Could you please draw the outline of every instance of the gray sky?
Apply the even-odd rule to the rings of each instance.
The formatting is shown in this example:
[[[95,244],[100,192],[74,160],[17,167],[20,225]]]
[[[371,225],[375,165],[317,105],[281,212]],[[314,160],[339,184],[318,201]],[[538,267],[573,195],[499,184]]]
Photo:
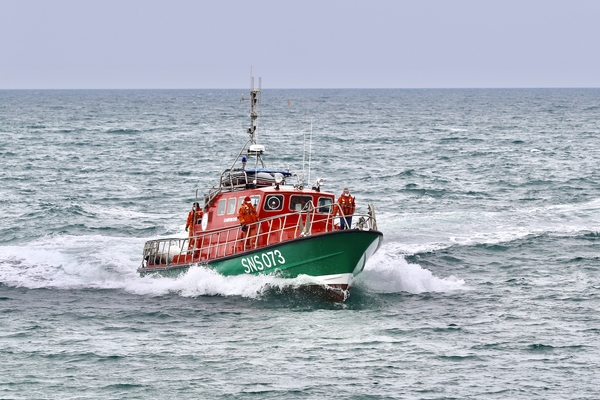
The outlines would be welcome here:
[[[312,0],[243,0],[179,0],[0,0],[0,89],[93,88],[247,88],[251,65],[255,76],[263,76],[263,88],[457,88],[522,87],[600,87],[600,0],[401,0],[394,1]]]

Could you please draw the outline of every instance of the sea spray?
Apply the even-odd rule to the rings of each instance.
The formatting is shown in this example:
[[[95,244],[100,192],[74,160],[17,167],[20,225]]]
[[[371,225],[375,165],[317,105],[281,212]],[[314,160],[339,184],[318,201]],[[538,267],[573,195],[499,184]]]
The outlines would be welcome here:
[[[397,253],[393,247],[384,245],[372,258],[370,262],[363,272],[357,277],[356,282],[357,285],[370,291],[382,293],[397,293],[406,292],[416,294],[426,292],[446,292],[454,290],[467,289],[464,280],[451,276],[444,278],[434,276],[432,272],[420,266],[420,265],[407,262],[402,255]]]

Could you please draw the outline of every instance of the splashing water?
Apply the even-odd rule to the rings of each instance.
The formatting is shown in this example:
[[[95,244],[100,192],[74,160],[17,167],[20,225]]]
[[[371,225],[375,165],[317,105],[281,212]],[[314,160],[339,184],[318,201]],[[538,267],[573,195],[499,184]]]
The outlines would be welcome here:
[[[431,271],[423,268],[420,265],[408,263],[402,256],[393,251],[392,246],[383,246],[372,258],[363,272],[356,278],[356,284],[375,292],[388,293],[392,293],[407,292],[415,294],[426,292],[446,292],[454,290],[465,289],[465,281],[452,276],[445,278],[440,278],[433,275]]]
[[[97,236],[86,237],[70,236],[56,236],[43,238],[25,245],[0,247],[0,281],[9,286],[30,288],[81,289],[87,288],[102,289],[122,289],[133,294],[158,296],[175,293],[185,297],[208,296],[240,296],[250,298],[257,298],[268,289],[296,287],[314,283],[311,277],[303,276],[293,279],[284,279],[267,275],[256,275],[223,276],[206,267],[199,266],[193,267],[177,278],[166,278],[149,276],[141,277],[135,272],[137,257],[130,251],[140,245],[140,240]],[[388,293],[404,292],[417,293],[432,291],[441,292],[463,288],[464,282],[453,277],[443,279],[433,276],[431,272],[415,264],[410,264],[385,245],[367,265],[365,270],[354,282],[369,291]]]

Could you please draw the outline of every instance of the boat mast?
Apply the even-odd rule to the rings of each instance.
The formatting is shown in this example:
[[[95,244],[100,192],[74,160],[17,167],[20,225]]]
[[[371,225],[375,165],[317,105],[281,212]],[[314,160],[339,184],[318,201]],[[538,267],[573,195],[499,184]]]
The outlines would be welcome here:
[[[256,186],[258,180],[254,179],[253,182],[248,182],[248,177],[246,174],[246,165],[248,161],[246,156],[254,156],[256,161],[253,169],[257,170],[259,166],[259,161],[262,168],[267,168],[262,158],[265,148],[264,146],[257,143],[257,130],[258,108],[261,102],[261,79],[259,76],[258,89],[254,85],[254,78],[251,71],[251,79],[250,98],[246,99],[243,95],[240,101],[250,100],[250,110],[251,124],[247,131],[249,138],[238,154],[230,168],[222,172],[220,178],[219,186],[209,190],[209,194],[204,196],[205,203],[204,208],[206,210],[217,196],[226,188],[230,190],[235,190],[239,184],[233,182],[237,179],[235,174],[240,171],[244,173],[245,186],[247,189],[249,184]],[[236,163],[241,159],[242,164],[242,168],[235,168]],[[247,154],[243,154],[247,148]],[[198,197],[196,192],[196,198]]]
[[[262,168],[266,168],[265,164],[262,158],[265,149],[263,145],[259,145],[257,142],[258,133],[257,128],[258,111],[261,101],[261,77],[258,78],[258,89],[254,85],[254,78],[251,73],[251,79],[250,98],[246,99],[242,97],[242,100],[250,100],[250,110],[251,124],[247,131],[249,139],[245,147],[249,144],[247,152],[247,156],[256,156],[256,163],[255,168],[259,167],[259,161]],[[243,157],[242,160],[244,167],[246,162],[246,157]]]
[[[259,76],[259,84],[258,88],[254,88],[254,78],[255,77],[251,76],[251,82],[250,99],[251,106],[250,111],[251,123],[251,127],[247,129],[249,134],[251,143],[256,145],[257,126],[258,112],[258,108],[260,104],[261,96],[261,79]]]

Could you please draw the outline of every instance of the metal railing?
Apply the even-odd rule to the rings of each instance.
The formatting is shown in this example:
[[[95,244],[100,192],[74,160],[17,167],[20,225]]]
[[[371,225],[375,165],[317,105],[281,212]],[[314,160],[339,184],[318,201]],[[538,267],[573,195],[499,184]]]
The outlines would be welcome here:
[[[246,225],[244,229],[240,226],[209,231],[205,232],[200,235],[186,238],[172,238],[147,241],[144,247],[142,268],[165,267],[176,265],[210,261],[219,258],[230,256],[242,252],[307,236],[339,230],[339,219],[345,215],[335,216],[330,213],[318,212],[324,207],[316,208],[309,201],[304,210],[264,219],[252,224]],[[377,230],[374,207],[368,204],[368,214],[354,214],[352,229],[365,230]]]

